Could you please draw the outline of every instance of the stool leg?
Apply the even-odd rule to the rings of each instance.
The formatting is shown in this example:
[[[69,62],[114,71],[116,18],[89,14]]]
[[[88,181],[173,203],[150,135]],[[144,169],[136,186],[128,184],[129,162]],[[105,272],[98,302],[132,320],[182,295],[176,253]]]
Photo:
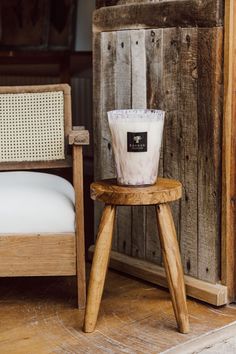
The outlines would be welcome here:
[[[181,259],[176,234],[175,228],[170,207],[168,204],[159,204],[161,205],[156,205],[157,219],[161,245],[164,261],[165,268],[174,310],[175,315],[178,326],[181,333],[189,333],[189,323],[186,298],[183,269],[182,268]]]
[[[90,276],[86,309],[85,313],[84,328],[84,332],[93,332],[95,328],[96,324],[101,300],[104,286],[105,280],[109,259],[112,242],[112,237],[115,217],[116,207],[112,205],[106,205],[104,209],[99,227],[95,248]]]

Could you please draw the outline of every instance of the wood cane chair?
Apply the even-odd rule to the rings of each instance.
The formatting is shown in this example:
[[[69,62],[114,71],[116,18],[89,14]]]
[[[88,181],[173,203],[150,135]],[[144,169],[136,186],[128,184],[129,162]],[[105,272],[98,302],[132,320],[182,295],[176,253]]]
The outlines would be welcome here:
[[[66,84],[51,85],[12,87],[0,87],[0,253],[0,277],[27,276],[77,276],[78,298],[78,307],[82,309],[85,305],[85,274],[84,241],[83,177],[82,145],[88,144],[89,137],[87,131],[78,127],[72,129],[71,116],[71,102],[70,87]],[[73,166],[73,186],[63,178],[52,174],[37,172],[30,172],[25,170],[69,167]]]

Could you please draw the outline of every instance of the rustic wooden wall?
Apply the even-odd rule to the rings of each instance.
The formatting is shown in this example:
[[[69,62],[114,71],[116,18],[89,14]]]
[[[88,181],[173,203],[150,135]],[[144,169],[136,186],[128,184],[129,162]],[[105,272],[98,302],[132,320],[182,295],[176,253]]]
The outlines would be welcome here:
[[[222,93],[222,62],[223,26],[207,27],[161,28],[115,31],[96,33],[94,37],[94,95],[95,105],[94,109],[95,139],[95,179],[114,177],[115,171],[111,145],[111,138],[108,126],[106,112],[111,109],[126,108],[160,108],[166,110],[166,119],[159,175],[179,179],[183,183],[184,191],[182,201],[173,205],[174,217],[177,230],[185,273],[194,277],[214,283],[220,279],[220,224],[221,202],[221,169]],[[159,264],[162,262],[153,207],[122,207],[118,212],[116,234],[113,246],[114,250]],[[96,221],[100,218],[101,206],[96,207]]]

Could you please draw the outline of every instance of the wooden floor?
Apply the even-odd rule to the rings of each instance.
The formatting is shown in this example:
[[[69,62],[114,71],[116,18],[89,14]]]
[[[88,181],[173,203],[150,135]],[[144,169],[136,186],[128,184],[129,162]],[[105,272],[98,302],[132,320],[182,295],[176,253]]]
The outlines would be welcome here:
[[[92,334],[86,334],[82,333],[83,312],[79,312],[75,307],[75,283],[73,278],[30,278],[0,279],[0,354],[20,353],[25,354],[39,354],[55,353],[59,354],[82,353],[140,353],[156,354],[176,345],[188,341],[214,329],[228,324],[236,320],[236,307],[232,306],[219,309],[204,305],[196,301],[188,300],[188,306],[190,315],[191,333],[187,335],[179,334],[176,329],[176,325],[168,292],[144,282],[109,271],[98,323],[96,331]]]

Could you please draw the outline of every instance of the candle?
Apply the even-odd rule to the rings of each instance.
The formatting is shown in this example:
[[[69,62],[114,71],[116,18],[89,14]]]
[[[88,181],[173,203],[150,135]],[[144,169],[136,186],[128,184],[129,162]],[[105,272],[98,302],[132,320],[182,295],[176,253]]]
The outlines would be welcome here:
[[[146,185],[155,184],[157,178],[161,144],[163,132],[164,120],[164,112],[159,110],[150,110],[139,109],[135,110],[117,110],[108,112],[108,118],[112,139],[112,145],[114,154],[117,173],[117,180],[118,184],[127,185]]]

